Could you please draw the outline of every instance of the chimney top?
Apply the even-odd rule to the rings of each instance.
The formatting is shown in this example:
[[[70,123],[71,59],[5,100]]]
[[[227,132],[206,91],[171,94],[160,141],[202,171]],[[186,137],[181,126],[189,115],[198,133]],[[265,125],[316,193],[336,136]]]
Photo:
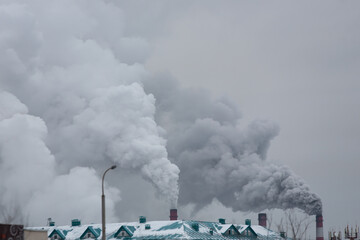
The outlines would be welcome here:
[[[323,231],[323,218],[322,214],[317,214],[316,217],[316,240],[324,240]]]
[[[170,219],[171,221],[176,220],[177,220],[178,216],[177,213],[177,209],[170,209]]]
[[[259,225],[265,228],[266,228],[267,222],[267,218],[266,213],[259,213],[258,216]]]

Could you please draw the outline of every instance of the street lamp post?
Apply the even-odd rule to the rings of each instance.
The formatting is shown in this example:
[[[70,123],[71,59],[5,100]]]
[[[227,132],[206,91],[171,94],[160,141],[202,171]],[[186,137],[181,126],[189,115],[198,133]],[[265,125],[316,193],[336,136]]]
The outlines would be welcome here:
[[[105,175],[108,171],[116,168],[116,165],[113,165],[105,171],[102,177],[102,194],[101,198],[102,210],[102,240],[106,240],[106,229],[105,224],[106,226],[105,219],[105,203],[104,186],[104,181]]]

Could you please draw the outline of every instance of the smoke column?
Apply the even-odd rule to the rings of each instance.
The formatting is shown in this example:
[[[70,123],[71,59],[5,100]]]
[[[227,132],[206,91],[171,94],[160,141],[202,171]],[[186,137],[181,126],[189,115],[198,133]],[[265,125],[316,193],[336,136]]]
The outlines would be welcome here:
[[[241,121],[241,117],[235,106],[229,101],[225,99],[212,100],[207,92],[202,90],[188,89],[181,89],[175,81],[170,81],[168,76],[160,76],[145,83],[145,89],[153,93],[157,99],[157,122],[168,131],[168,147],[169,157],[180,167],[180,193],[179,204],[185,205],[191,203],[196,205],[195,209],[199,209],[211,203],[214,198],[218,199],[223,205],[231,208],[235,211],[254,211],[258,212],[267,209],[280,208],[278,209],[298,208],[312,215],[320,213],[322,206],[320,198],[309,190],[309,187],[286,167],[276,165],[266,160],[266,154],[271,140],[277,135],[279,130],[276,125],[268,121],[257,120],[244,127]]]
[[[0,41],[0,88],[3,92],[1,104],[6,104],[7,110],[1,110],[2,120],[0,148],[1,152],[0,167],[7,174],[2,174],[0,203],[3,211],[15,198],[33,200],[26,204],[22,202],[16,204],[23,207],[22,211],[32,224],[41,224],[41,220],[50,216],[63,223],[71,218],[81,218],[85,221],[96,221],[99,211],[93,206],[100,206],[100,191],[95,187],[101,184],[99,177],[106,168],[116,162],[121,169],[128,169],[140,175],[152,184],[160,197],[167,199],[170,206],[177,206],[179,168],[167,159],[166,141],[161,135],[163,131],[154,121],[155,107],[155,97],[144,92],[141,82],[148,74],[140,63],[127,64],[145,56],[127,57],[123,51],[147,49],[143,41],[122,35],[122,14],[120,9],[112,4],[99,1],[38,1],[26,3],[13,1],[0,3],[0,26],[2,30]],[[108,206],[113,214],[115,203],[120,199],[119,191],[113,187],[107,190]],[[53,208],[64,202],[69,202],[61,209]],[[109,215],[108,219],[117,220],[113,215]],[[12,137],[14,141],[5,140]],[[117,29],[113,28],[115,22]]]

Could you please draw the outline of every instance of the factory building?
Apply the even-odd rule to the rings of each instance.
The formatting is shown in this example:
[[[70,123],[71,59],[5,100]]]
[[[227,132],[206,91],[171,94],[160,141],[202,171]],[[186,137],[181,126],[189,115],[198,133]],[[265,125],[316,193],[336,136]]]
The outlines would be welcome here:
[[[106,224],[106,239],[110,240],[114,239],[133,240],[165,240],[169,239],[194,240],[204,239],[213,240],[232,240],[236,239],[247,240],[284,240],[284,236],[270,230],[263,226],[257,225],[251,225],[251,220],[246,220],[244,224],[238,224],[226,223],[225,219],[221,219],[217,222],[186,220],[177,220],[177,213],[173,208],[170,214],[170,220],[164,221],[147,221],[146,217],[141,216],[137,222],[116,223]],[[53,240],[70,240],[93,239],[102,239],[101,224],[82,225],[78,219],[72,221],[70,226],[50,226],[38,228],[27,228],[35,232],[37,230],[42,231],[46,230],[48,235],[48,239]],[[265,221],[263,216],[261,224],[266,226],[266,214]],[[51,225],[55,225],[53,222]]]

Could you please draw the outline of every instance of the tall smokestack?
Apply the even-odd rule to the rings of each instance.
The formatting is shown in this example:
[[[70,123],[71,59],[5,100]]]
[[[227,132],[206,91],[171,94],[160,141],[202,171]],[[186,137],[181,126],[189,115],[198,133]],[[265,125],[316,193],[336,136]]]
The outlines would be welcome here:
[[[316,214],[316,240],[324,240],[323,233],[323,218],[322,214],[318,214],[317,216]]]
[[[177,213],[177,209],[170,209],[170,219],[171,221],[176,220],[177,220],[178,216]]]
[[[259,225],[265,228],[266,228],[267,222],[267,218],[266,213],[259,213],[258,216]]]

